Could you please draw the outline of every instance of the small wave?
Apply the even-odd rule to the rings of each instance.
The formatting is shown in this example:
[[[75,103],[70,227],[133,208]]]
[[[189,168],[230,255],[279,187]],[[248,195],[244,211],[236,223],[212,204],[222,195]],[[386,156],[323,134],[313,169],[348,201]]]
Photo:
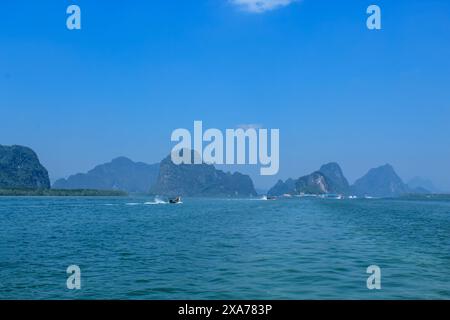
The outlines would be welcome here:
[[[141,203],[126,203],[126,205],[131,206],[141,205],[139,204]]]

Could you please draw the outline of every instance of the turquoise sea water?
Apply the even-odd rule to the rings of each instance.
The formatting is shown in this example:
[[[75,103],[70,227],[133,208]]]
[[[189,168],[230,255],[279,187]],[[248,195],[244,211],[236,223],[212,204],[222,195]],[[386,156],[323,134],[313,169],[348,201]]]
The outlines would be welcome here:
[[[275,201],[206,199],[184,199],[184,203],[179,205],[155,204],[151,198],[0,198],[0,299],[361,299],[450,299],[450,202],[383,200],[290,199]],[[382,274],[382,290],[371,291],[366,288],[366,267],[374,264],[380,266]],[[74,291],[66,289],[66,267],[74,264],[80,266],[82,289]]]

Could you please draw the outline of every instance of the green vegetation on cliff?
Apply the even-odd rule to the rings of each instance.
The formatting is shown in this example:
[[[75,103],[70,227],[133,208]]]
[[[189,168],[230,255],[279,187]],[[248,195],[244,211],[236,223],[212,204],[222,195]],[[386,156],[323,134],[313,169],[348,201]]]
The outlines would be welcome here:
[[[0,145],[0,188],[11,189],[16,189],[20,188],[27,189],[50,189],[50,183],[47,170],[43,167],[39,161],[38,157],[34,151],[27,147],[13,145],[15,146],[4,146]]]

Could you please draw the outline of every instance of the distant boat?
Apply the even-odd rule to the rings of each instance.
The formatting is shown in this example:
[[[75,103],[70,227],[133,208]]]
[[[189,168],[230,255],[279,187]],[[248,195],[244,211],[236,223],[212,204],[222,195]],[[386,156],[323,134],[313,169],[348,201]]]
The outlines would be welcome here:
[[[276,197],[272,196],[267,196],[267,200],[276,200]]]
[[[169,203],[174,204],[182,203],[181,202],[181,197],[179,196],[173,199],[169,199]]]

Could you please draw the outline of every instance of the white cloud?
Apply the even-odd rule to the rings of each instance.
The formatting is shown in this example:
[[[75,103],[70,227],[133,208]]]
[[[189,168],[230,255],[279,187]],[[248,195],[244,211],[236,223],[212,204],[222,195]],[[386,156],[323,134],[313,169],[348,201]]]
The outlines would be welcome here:
[[[230,0],[232,3],[241,7],[245,10],[254,13],[260,13],[271,10],[286,6],[299,0]]]

